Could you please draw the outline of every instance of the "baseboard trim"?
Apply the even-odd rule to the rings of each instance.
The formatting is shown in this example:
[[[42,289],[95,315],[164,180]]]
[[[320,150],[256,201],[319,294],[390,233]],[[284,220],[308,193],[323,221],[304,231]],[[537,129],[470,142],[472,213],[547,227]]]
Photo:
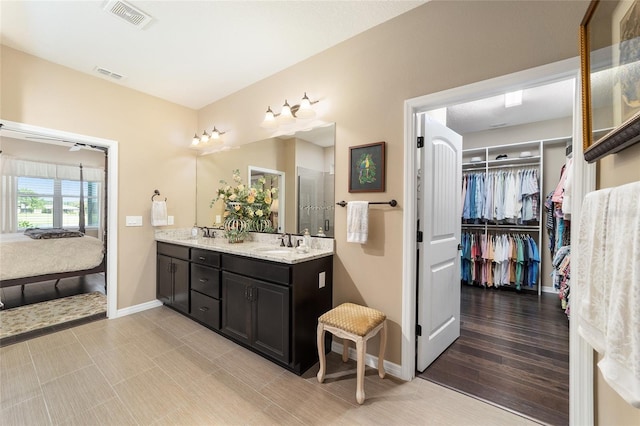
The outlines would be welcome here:
[[[129,315],[140,312],[157,307],[162,306],[162,302],[158,300],[154,300],[129,307],[117,310],[116,317],[117,318]]]
[[[397,378],[402,378],[402,370],[401,366],[395,363],[385,360],[384,362],[384,366],[386,373]],[[377,369],[378,361],[378,357],[367,353],[365,356],[365,365]],[[333,341],[331,347],[332,352],[336,352],[342,356],[343,344],[335,341]],[[357,352],[353,347],[349,347],[349,358],[357,361]]]

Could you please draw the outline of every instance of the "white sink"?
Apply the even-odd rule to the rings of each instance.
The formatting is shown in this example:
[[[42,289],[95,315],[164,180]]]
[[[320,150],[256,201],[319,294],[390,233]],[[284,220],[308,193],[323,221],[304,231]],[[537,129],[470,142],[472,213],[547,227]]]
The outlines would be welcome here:
[[[260,253],[270,255],[289,254],[294,253],[293,249],[291,249],[283,247],[259,247],[254,249],[254,251]]]

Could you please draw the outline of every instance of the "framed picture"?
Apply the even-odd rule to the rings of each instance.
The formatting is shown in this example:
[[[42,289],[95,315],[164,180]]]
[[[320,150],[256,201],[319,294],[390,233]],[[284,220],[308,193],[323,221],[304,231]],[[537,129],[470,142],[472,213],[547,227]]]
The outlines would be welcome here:
[[[350,166],[349,179],[349,193],[366,192],[385,192],[385,142],[378,142],[370,144],[350,147],[350,157],[349,162]]]
[[[612,0],[606,1],[592,0],[580,25],[581,76],[582,80],[582,114],[584,159],[590,163],[595,162],[608,155],[617,153],[639,142],[640,136],[640,0]]]

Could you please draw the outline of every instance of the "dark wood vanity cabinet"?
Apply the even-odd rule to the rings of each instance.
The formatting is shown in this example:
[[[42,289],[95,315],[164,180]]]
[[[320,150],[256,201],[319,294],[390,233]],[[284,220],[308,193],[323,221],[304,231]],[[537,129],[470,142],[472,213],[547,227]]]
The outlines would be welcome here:
[[[190,257],[191,263],[190,289],[191,291],[191,307],[190,312],[191,316],[206,325],[215,329],[220,329],[220,254],[216,252],[192,248]]]
[[[229,272],[223,271],[222,276],[222,297],[223,303],[221,332],[277,360],[285,363],[289,363],[289,287],[255,279]]]
[[[302,374],[318,361],[316,341],[317,318],[332,307],[332,279],[333,257],[329,256],[293,264],[282,263],[158,242],[158,261],[157,294],[160,300],[210,328],[298,374]],[[325,349],[330,350],[330,333],[326,334]]]
[[[158,243],[157,268],[157,298],[166,304],[182,312],[189,313],[189,248],[162,243]]]

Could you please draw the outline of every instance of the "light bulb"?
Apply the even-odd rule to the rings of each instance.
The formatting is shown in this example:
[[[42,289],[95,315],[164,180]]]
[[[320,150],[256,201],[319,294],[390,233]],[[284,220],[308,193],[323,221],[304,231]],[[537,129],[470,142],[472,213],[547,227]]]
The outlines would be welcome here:
[[[200,139],[201,142],[204,143],[205,143],[209,140],[210,136],[205,130],[203,133],[203,134]]]
[[[290,105],[288,103],[286,99],[282,109],[282,110],[278,118],[278,121],[283,124],[287,124],[292,123],[296,120],[292,114]]]
[[[277,127],[277,123],[275,119],[275,115],[269,106],[265,114],[265,117],[261,125],[261,127],[271,129]]]
[[[296,117],[302,119],[309,119],[315,117],[316,113],[311,107],[311,103],[305,92],[300,104],[300,106],[296,114]]]
[[[216,129],[215,125],[214,128],[212,132],[211,137],[212,139],[216,140],[220,138],[220,132]]]
[[[193,146],[197,146],[199,144],[200,140],[198,136],[196,135],[198,134],[194,134],[194,136],[192,140],[192,144]]]

